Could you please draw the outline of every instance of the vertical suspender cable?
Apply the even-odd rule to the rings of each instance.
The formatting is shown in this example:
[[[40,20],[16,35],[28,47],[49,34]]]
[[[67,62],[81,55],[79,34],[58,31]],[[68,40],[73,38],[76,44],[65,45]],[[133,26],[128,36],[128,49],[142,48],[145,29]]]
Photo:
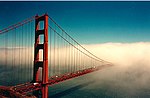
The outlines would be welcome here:
[[[15,32],[14,36],[15,38],[14,39],[15,43],[14,41],[15,46],[13,47],[15,47],[14,54],[14,63],[13,72],[16,72],[16,55],[17,53],[16,52],[18,48],[16,46],[16,36],[17,30],[16,32],[17,29],[15,27]],[[12,74],[14,75],[13,78],[14,76],[13,81],[15,81],[16,75],[16,73]]]
[[[21,45],[22,43],[21,48],[22,46],[21,50],[21,54],[23,54],[20,56],[24,56],[23,49],[24,48],[23,43],[23,34],[24,28],[22,24],[22,32],[21,30],[22,34],[21,32],[22,39],[21,37],[22,41]],[[20,78],[21,80],[20,81],[21,83],[23,78],[22,75],[22,71],[23,61],[23,57],[21,57],[21,63],[20,70],[20,74],[19,72],[20,76],[18,76],[22,78]]]
[[[66,68],[68,74],[69,72],[69,66],[68,68],[69,64],[69,53],[70,51],[69,50],[68,43],[65,43],[64,39],[63,41],[65,45],[64,49],[65,47],[65,61],[64,65],[65,63],[64,67],[65,65],[67,69]],[[67,38],[67,36],[65,35],[66,40]],[[63,32],[63,34],[64,34],[64,33]]]
[[[56,50],[55,51],[56,47],[55,44],[56,46],[56,35],[54,31],[54,75],[56,70],[55,68],[56,60],[55,56],[56,57],[55,55],[56,53],[55,54]]]
[[[49,39],[50,37],[50,43],[49,41],[50,45],[49,56],[49,65],[50,71],[49,69],[50,75],[51,77],[52,75],[52,58],[51,60],[52,56],[51,58],[52,52],[51,53],[52,49],[52,44],[51,46],[52,42],[52,33],[51,35],[52,31],[51,28],[49,28],[50,32],[49,36],[50,35]]]

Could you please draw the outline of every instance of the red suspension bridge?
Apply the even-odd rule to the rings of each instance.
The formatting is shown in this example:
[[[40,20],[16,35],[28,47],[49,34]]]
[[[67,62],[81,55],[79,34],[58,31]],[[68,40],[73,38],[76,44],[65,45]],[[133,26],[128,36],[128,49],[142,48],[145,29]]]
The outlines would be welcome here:
[[[97,57],[85,48],[75,40],[67,33],[50,17],[46,14],[40,16],[37,15],[22,21],[7,28],[0,30],[0,83],[0,97],[23,98],[35,98],[37,97],[48,98],[48,86],[73,78],[87,74],[101,69],[105,67],[112,66],[112,63],[106,61]]]

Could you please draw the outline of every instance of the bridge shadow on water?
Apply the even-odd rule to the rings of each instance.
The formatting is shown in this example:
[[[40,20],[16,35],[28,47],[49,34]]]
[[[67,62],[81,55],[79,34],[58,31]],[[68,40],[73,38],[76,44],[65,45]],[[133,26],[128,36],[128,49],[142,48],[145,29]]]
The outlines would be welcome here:
[[[90,82],[83,83],[68,89],[63,91],[49,96],[49,98],[60,98],[69,94],[75,91],[87,86],[95,82],[96,81],[88,81]]]

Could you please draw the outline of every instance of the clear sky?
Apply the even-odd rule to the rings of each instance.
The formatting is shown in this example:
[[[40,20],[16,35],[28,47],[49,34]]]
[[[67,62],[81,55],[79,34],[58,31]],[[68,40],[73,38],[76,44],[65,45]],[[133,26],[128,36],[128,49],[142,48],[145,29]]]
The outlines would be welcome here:
[[[1,29],[29,17],[38,14],[40,15],[47,12],[59,25],[81,44],[93,44],[109,42],[123,42],[127,43],[138,42],[149,42],[150,40],[150,2],[0,2],[0,29]]]

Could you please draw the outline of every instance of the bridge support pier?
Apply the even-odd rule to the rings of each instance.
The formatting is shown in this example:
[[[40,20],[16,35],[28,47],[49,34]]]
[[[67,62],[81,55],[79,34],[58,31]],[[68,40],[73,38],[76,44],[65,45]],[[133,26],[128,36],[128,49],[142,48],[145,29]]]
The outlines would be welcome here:
[[[34,50],[35,48],[34,57],[34,66],[33,81],[34,83],[38,83],[39,81],[39,73],[40,75],[39,69],[41,66],[42,70],[42,98],[48,98],[48,85],[47,87],[48,79],[48,15],[46,14],[42,16],[36,16],[35,21],[35,44],[34,48],[35,46]],[[43,56],[42,54],[43,61],[40,61],[39,58],[40,54],[39,56],[39,50],[42,49],[43,51]],[[44,35],[44,42],[41,44],[40,42],[39,44],[40,38],[39,36],[41,35]],[[42,20],[44,23],[44,29],[39,29],[41,28],[39,24]]]

